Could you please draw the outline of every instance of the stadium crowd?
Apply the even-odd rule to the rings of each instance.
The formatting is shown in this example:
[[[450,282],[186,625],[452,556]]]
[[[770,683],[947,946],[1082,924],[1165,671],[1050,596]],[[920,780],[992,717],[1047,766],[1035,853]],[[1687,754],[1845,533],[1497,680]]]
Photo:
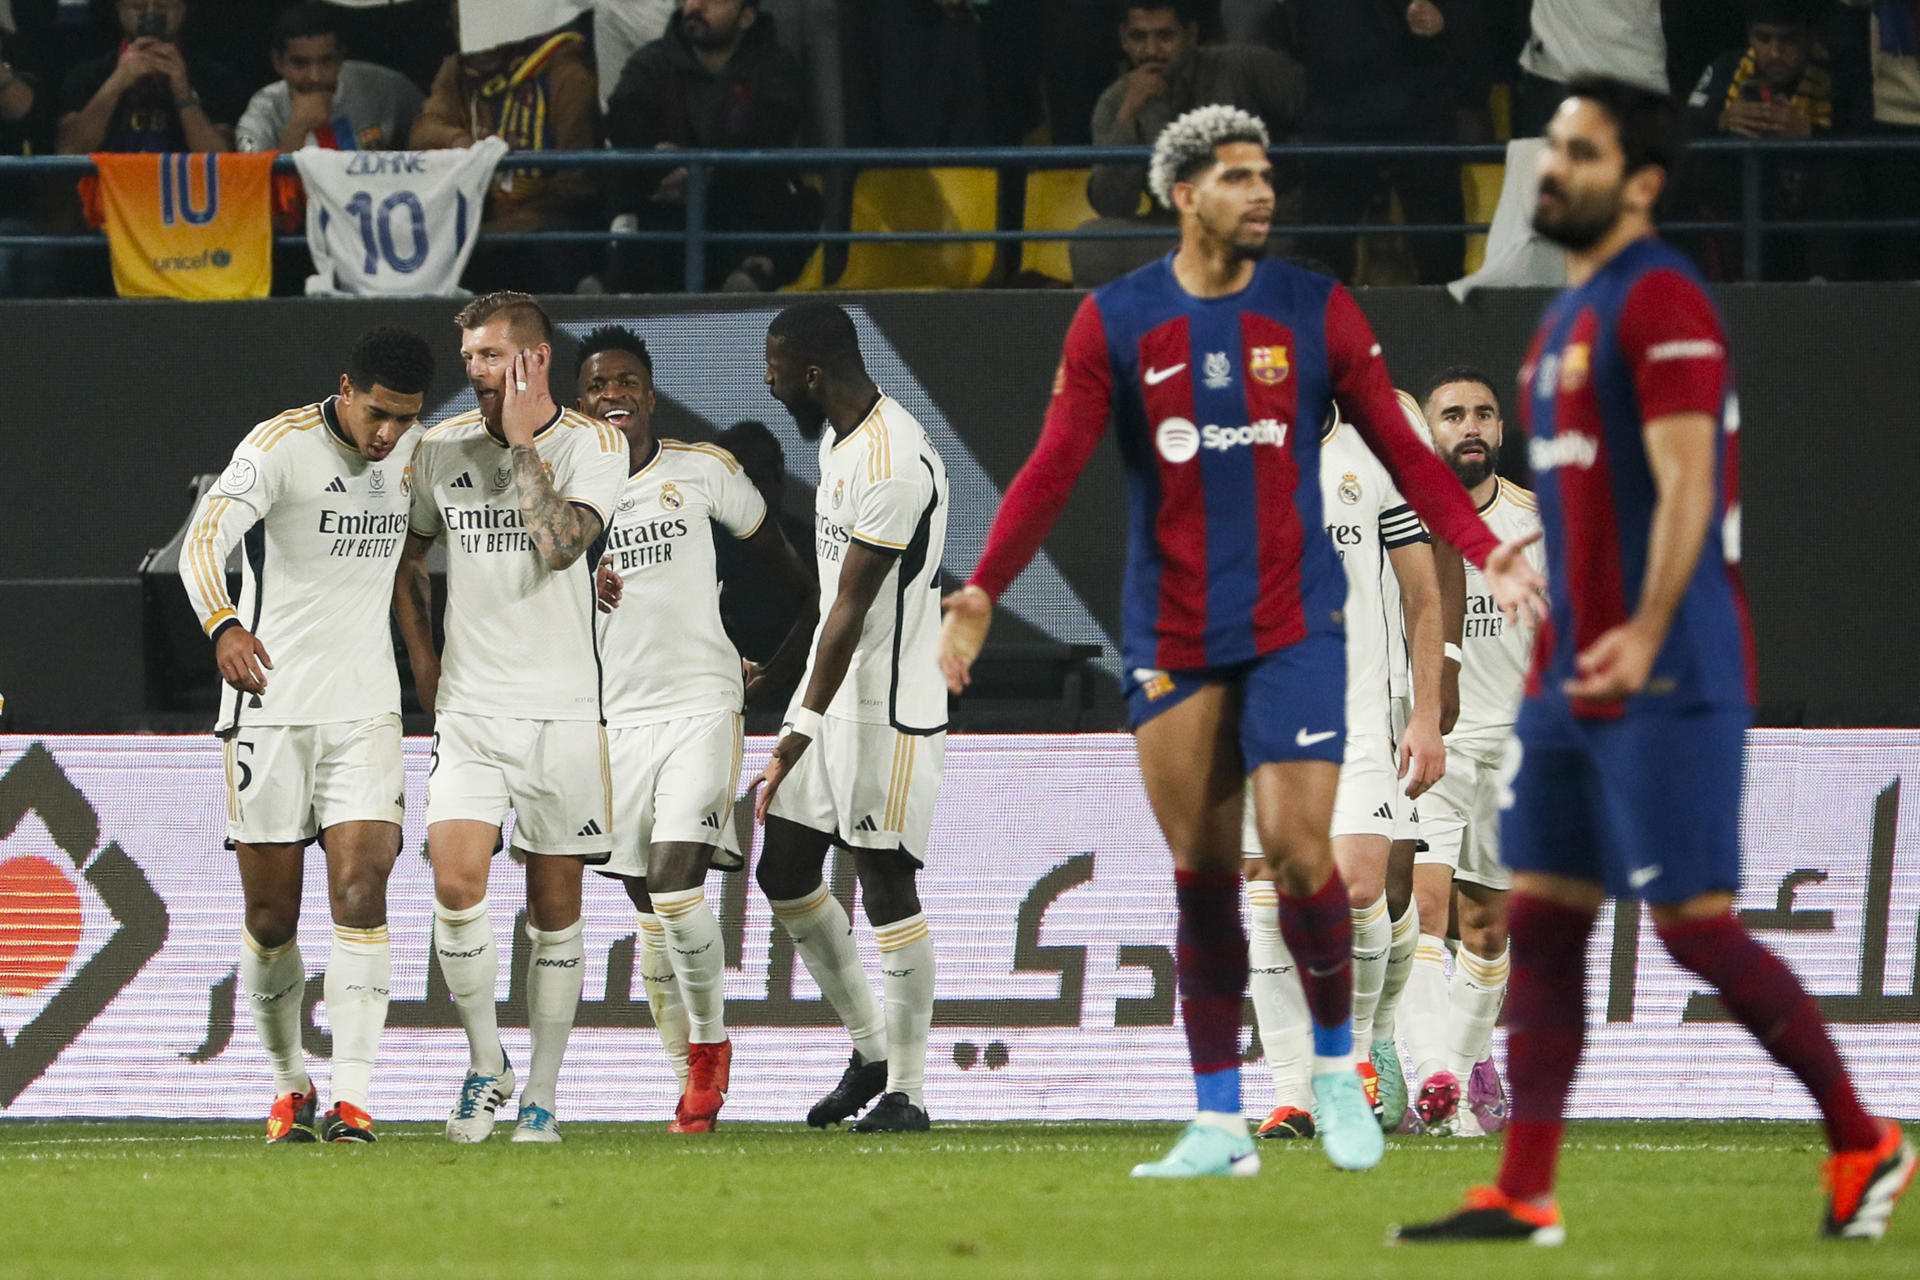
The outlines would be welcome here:
[[[1911,0],[918,0],[556,0],[556,27],[501,46],[461,53],[456,0],[359,0],[281,5],[254,0],[0,0],[0,154],[461,147],[497,135],[516,150],[1149,144],[1170,119],[1198,105],[1233,104],[1257,115],[1279,143],[1452,145],[1534,135],[1569,78],[1591,72],[1687,98],[1696,136],[1920,138],[1920,5]],[[1444,282],[1463,274],[1466,236],[1422,233],[1395,239],[1289,235],[1285,224],[1463,223],[1469,217],[1457,156],[1309,160],[1284,168],[1275,253],[1310,256],[1350,282]],[[673,229],[685,223],[685,169],[502,171],[493,180],[482,231]],[[1767,220],[1908,217],[1920,204],[1920,152],[1848,152],[1770,159],[1760,197]],[[474,288],[669,290],[683,285],[679,246],[490,246],[483,240],[463,282]],[[727,170],[715,176],[707,208],[713,230],[794,232],[848,226],[852,174]],[[1084,190],[1092,228],[1163,226],[1168,237],[1074,242],[1072,283],[1098,285],[1172,245],[1172,221],[1147,198],[1143,166],[1099,165]],[[1826,232],[1768,235],[1766,279],[1912,279],[1920,270],[1912,233]],[[111,293],[99,256],[0,247],[0,296]],[[77,232],[84,226],[71,175],[0,180],[0,233]],[[705,288],[766,291],[800,279],[814,246],[787,241],[713,247]],[[1671,221],[1738,219],[1743,195],[1738,158],[1704,155],[1668,197]],[[1680,237],[1711,279],[1740,278],[1740,239],[1733,233]],[[997,225],[1021,227],[1017,181],[997,192]],[[1047,284],[1003,252],[995,283]]]

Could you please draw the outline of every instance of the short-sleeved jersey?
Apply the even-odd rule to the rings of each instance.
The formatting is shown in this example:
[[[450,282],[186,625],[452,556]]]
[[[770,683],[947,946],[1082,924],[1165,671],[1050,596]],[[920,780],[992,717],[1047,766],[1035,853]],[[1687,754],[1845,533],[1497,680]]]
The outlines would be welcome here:
[[[1563,702],[1562,684],[1574,674],[1575,655],[1633,614],[1642,591],[1656,492],[1643,440],[1644,424],[1675,413],[1703,412],[1720,424],[1715,460],[1716,513],[1694,572],[1644,691],[1628,702],[1575,702],[1570,710],[1582,718],[1617,718],[1630,710],[1751,704],[1754,693],[1751,636],[1739,573],[1738,412],[1722,323],[1692,264],[1677,249],[1647,237],[1623,249],[1582,286],[1564,291],[1548,308],[1521,370],[1520,393],[1553,587],[1549,618],[1537,640],[1529,693]]]
[[[243,725],[303,725],[352,721],[399,711],[399,691],[389,620],[395,567],[405,539],[408,515],[408,464],[420,434],[412,431],[379,463],[367,459],[348,441],[328,401],[285,412],[256,426],[235,449],[230,463],[199,504],[182,549],[181,575],[203,627],[211,637],[237,621],[258,639],[273,661],[264,695],[224,690],[215,730],[223,734]],[[225,556],[218,551],[213,530],[237,517],[243,522],[242,589],[237,609],[227,603]]]
[[[1257,264],[1247,287],[1223,298],[1196,298],[1178,284],[1170,255],[1090,294],[1070,325],[1041,443],[1009,491],[972,581],[996,597],[1033,554],[1110,419],[1129,484],[1128,561],[1122,603],[1123,655],[1129,669],[1192,670],[1239,664],[1337,626],[1348,584],[1324,527],[1318,437],[1335,404],[1384,465],[1407,500],[1471,558],[1482,559],[1495,546],[1455,478],[1406,426],[1372,331],[1348,291],[1330,278],[1267,259]]]
[[[1326,531],[1341,561],[1347,582],[1345,617],[1347,666],[1346,717],[1348,734],[1391,735],[1388,664],[1398,649],[1399,620],[1387,612],[1382,585],[1393,573],[1386,554],[1395,548],[1428,541],[1423,528],[1383,467],[1353,429],[1336,420],[1322,436],[1320,447],[1321,488]]]
[[[1484,738],[1504,739],[1515,722],[1531,660],[1535,628],[1529,623],[1509,625],[1478,568],[1469,564],[1466,569],[1465,617],[1462,644],[1462,664],[1458,682],[1460,710],[1448,741]],[[1479,510],[1482,518],[1504,544],[1530,535],[1541,528],[1535,496],[1528,490],[1497,476],[1495,492]],[[1545,546],[1536,542],[1523,553],[1535,570],[1546,573]]]
[[[768,514],[765,502],[733,455],[717,446],[662,439],[647,462],[627,478],[610,525],[587,558],[596,565],[604,553],[624,580],[620,607],[598,619],[607,724],[618,727],[636,726],[713,711],[740,710],[744,703],[741,658],[722,626],[713,527],[744,539],[758,530]]]
[[[601,720],[602,714],[592,563],[584,554],[564,571],[547,568],[524,525],[508,446],[488,429],[480,410],[458,415],[425,434],[414,454],[410,532],[422,537],[445,537],[448,581],[438,710],[493,717],[540,720]],[[616,505],[627,468],[625,441],[613,427],[570,409],[561,409],[533,438],[558,494],[596,515],[603,530]]]
[[[933,734],[947,728],[946,687],[938,666],[940,576],[948,513],[948,481],[944,464],[915,418],[893,399],[883,394],[863,422],[838,442],[830,429],[821,440],[815,524],[821,615],[798,697],[809,687],[821,635],[838,594],[841,567],[848,544],[857,541],[897,557],[869,610],[849,669],[826,713],[846,719],[888,725],[905,734]]]

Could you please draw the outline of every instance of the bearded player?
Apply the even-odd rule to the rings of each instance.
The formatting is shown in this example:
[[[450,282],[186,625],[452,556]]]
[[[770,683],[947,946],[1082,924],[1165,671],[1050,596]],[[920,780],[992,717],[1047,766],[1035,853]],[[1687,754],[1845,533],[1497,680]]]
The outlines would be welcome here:
[[[1199,1111],[1167,1158],[1135,1167],[1135,1176],[1251,1175],[1260,1162],[1240,1109],[1239,1036],[1249,954],[1240,918],[1242,789],[1250,775],[1260,845],[1277,884],[1279,930],[1298,965],[1313,1026],[1313,1091],[1323,1149],[1338,1168],[1369,1169],[1383,1155],[1384,1141],[1356,1074],[1352,1033],[1352,932],[1348,891],[1336,870],[1328,833],[1346,740],[1344,604],[1348,582],[1324,528],[1319,469],[1320,428],[1337,406],[1429,527],[1488,569],[1505,606],[1527,608],[1536,580],[1517,548],[1498,546],[1454,478],[1407,425],[1367,320],[1337,281],[1262,258],[1275,208],[1266,131],[1257,119],[1232,107],[1210,106],[1187,113],[1159,134],[1149,172],[1155,197],[1181,219],[1179,249],[1089,296],[1072,320],[1041,440],[1006,495],[972,581],[948,598],[940,659],[956,693],[986,637],[993,603],[1037,551],[1111,418],[1129,478],[1131,533],[1121,622],[1129,704],[1147,796],[1174,857],[1179,986]]]
[[[756,878],[811,974],[850,1032],[854,1051],[839,1083],[808,1112],[808,1124],[821,1128],[851,1117],[878,1095],[879,1101],[852,1127],[860,1132],[916,1132],[930,1128],[923,1094],[934,993],[934,951],[917,890],[917,873],[925,863],[944,760],[947,707],[937,659],[940,571],[949,505],[945,466],[911,413],[876,387],[865,368],[852,319],[834,303],[810,302],[787,308],[770,324],[766,344],[766,384],[807,438],[820,440],[815,520],[821,616],[806,669],[767,767],[753,783],[766,832]],[[844,910],[823,883],[824,858],[835,844],[851,852],[880,954],[885,1006],[877,1008]]]
[[[1521,372],[1520,394],[1554,591],[1516,728],[1523,755],[1502,837],[1514,878],[1508,920],[1513,962],[1507,1006],[1511,1116],[1497,1185],[1469,1191],[1464,1208],[1441,1221],[1399,1229],[1401,1241],[1518,1240],[1558,1245],[1566,1236],[1553,1193],[1566,1099],[1583,1048],[1588,939],[1605,896],[1648,903],[1660,940],[1815,1098],[1827,1129],[1825,1236],[1879,1238],[1916,1167],[1899,1127],[1865,1111],[1814,1003],[1788,968],[1750,935],[1735,913],[1743,745],[1754,695],[1752,646],[1739,570],[1738,416],[1722,323],[1691,262],[1656,237],[1652,211],[1680,152],[1678,109],[1672,101],[1610,80],[1577,81],[1548,124],[1534,228],[1567,249],[1570,288],[1549,304]]]

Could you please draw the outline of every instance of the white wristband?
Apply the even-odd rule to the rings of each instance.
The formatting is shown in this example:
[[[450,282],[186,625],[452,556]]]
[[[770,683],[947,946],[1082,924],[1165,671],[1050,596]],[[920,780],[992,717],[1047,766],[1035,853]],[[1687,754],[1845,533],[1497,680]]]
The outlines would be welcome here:
[[[815,741],[820,739],[823,720],[820,713],[803,707],[795,707],[789,715],[781,730],[781,737],[791,734],[798,734]]]
[[[1459,665],[1464,665],[1461,645],[1453,642],[1444,642],[1443,647],[1443,658]]]

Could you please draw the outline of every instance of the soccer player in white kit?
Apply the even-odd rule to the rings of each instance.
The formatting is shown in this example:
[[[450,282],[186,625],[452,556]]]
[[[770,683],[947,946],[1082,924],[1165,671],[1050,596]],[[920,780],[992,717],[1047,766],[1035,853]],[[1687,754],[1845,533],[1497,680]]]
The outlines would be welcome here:
[[[1437,706],[1440,602],[1428,534],[1383,467],[1354,430],[1334,418],[1321,435],[1320,472],[1326,527],[1346,570],[1347,735],[1331,826],[1335,859],[1348,886],[1353,924],[1355,1047],[1361,1055],[1384,982],[1389,940],[1385,882],[1389,843],[1394,831],[1397,793],[1420,794],[1432,785],[1443,758],[1437,713],[1414,717],[1400,740],[1397,760],[1389,703],[1389,665],[1397,658],[1400,619],[1389,615],[1383,574],[1399,585],[1394,599],[1417,650],[1431,649],[1429,707]],[[1263,1138],[1312,1137],[1311,1030],[1304,993],[1277,924],[1277,895],[1247,806],[1243,811],[1242,839],[1251,925],[1249,936],[1250,983],[1261,1040],[1275,1081],[1276,1107],[1256,1133]],[[1365,1056],[1355,1065],[1365,1081],[1374,1069]]]
[[[1468,565],[1465,625],[1459,660],[1460,715],[1446,740],[1448,769],[1423,806],[1421,830],[1427,849],[1416,856],[1413,886],[1422,931],[1406,991],[1401,1029],[1420,1089],[1415,1108],[1428,1132],[1470,1136],[1498,1130],[1505,1122],[1505,1093],[1491,1058],[1491,1035],[1505,995],[1508,971],[1505,906],[1511,879],[1498,849],[1500,801],[1517,763],[1513,730],[1532,654],[1533,626],[1513,626],[1499,613],[1478,571]],[[1468,489],[1488,526],[1505,540],[1521,539],[1541,529],[1533,494],[1496,474],[1503,427],[1497,395],[1487,374],[1458,365],[1437,374],[1425,405],[1436,448]],[[1445,972],[1448,916],[1456,901],[1461,940],[1450,987]],[[1545,572],[1545,545],[1536,541],[1525,553],[1537,570]],[[1456,1105],[1436,1110],[1433,1103],[1450,1093]]]
[[[686,1075],[670,1132],[710,1133],[728,1091],[732,1050],[724,1020],[724,960],[719,923],[704,893],[704,880],[720,848],[741,865],[732,837],[732,809],[742,750],[743,663],[721,622],[714,531],[743,540],[796,597],[806,599],[814,580],[738,461],[722,447],[654,437],[650,426],[655,400],[651,359],[643,341],[628,328],[604,325],[582,340],[577,408],[618,428],[627,442],[629,474],[606,532],[595,544],[605,707],[615,794],[612,859],[597,871],[619,878],[641,915],[643,955],[661,951],[687,1020]],[[803,664],[817,614],[809,598],[774,657],[754,672],[755,684],[791,679]],[[660,983],[643,965],[651,1005]]]
[[[922,1092],[933,1003],[933,949],[914,881],[925,859],[944,760],[948,693],[938,666],[940,572],[949,504],[946,469],[916,420],[868,377],[851,318],[834,303],[807,301],[780,312],[768,330],[766,383],[806,437],[821,441],[815,524],[822,615],[809,662],[770,762],[754,784],[766,832],[757,877],[775,915],[853,1039],[853,1054],[839,1083],[808,1112],[808,1124],[821,1128],[852,1116],[878,1094],[881,1100],[853,1127],[862,1132],[924,1131],[930,1126]],[[824,886],[822,871],[829,846],[851,851],[881,955],[885,1015],[876,1005],[844,910]]]
[[[409,535],[396,586],[396,607],[422,703],[436,718],[428,798],[428,848],[435,879],[435,952],[469,1042],[471,1064],[446,1127],[449,1140],[474,1143],[490,1136],[496,1107],[513,1095],[515,1077],[499,1040],[496,1011],[498,961],[487,895],[490,865],[509,809],[516,817],[512,844],[525,860],[530,961],[527,996],[533,1050],[513,1141],[558,1142],[553,1093],[582,988],[581,887],[583,862],[605,862],[613,847],[613,822],[589,546],[608,524],[626,474],[626,442],[610,425],[554,404],[547,385],[553,329],[546,315],[528,294],[500,292],[474,299],[458,314],[463,362],[480,406],[424,433],[413,460]],[[443,537],[448,555],[444,658],[433,650],[426,554]]]
[[[372,1142],[368,1095],[373,1061],[386,1018],[391,980],[385,887],[400,846],[404,799],[399,688],[388,623],[394,565],[401,552],[409,502],[407,467],[434,361],[426,341],[411,330],[381,326],[358,338],[335,396],[264,421],[246,436],[195,512],[181,555],[180,575],[230,693],[222,696],[216,731],[223,743],[231,847],[235,850],[246,907],[239,971],[260,1040],[273,1065],[276,1095],[266,1124],[270,1142]],[[332,1107],[315,1133],[316,1096],[300,1047],[306,969],[296,941],[306,845],[318,838],[326,855],[334,936],[325,976],[326,1017],[333,1035]],[[242,594],[237,608],[227,594],[226,562],[235,545],[244,545]]]

